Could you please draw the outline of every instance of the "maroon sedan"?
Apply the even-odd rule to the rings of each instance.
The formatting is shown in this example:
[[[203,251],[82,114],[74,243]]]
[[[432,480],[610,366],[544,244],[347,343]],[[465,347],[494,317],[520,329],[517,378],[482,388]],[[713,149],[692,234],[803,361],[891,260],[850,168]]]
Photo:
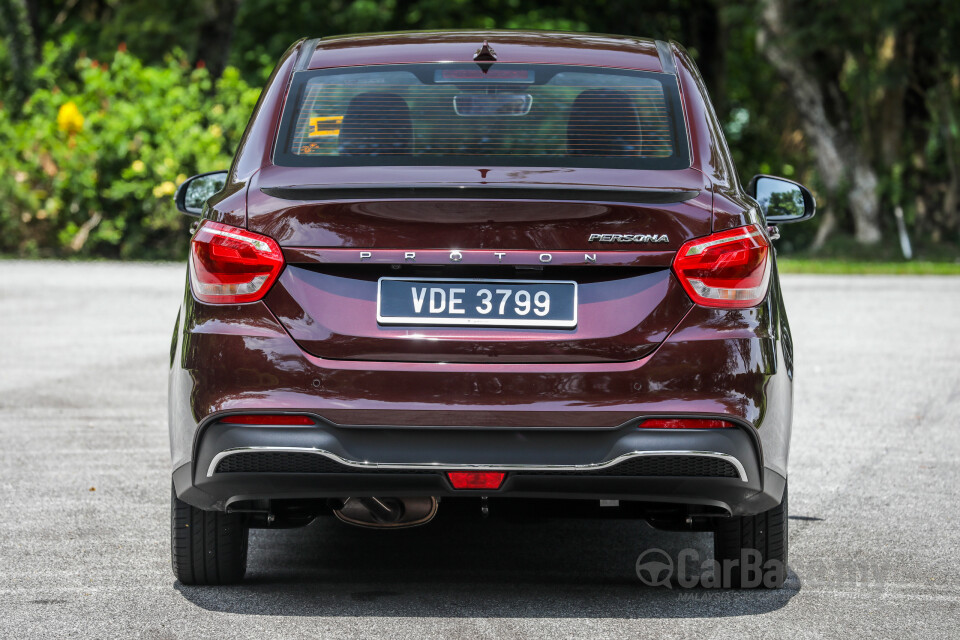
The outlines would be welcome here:
[[[173,471],[172,546],[174,573],[185,585],[237,582],[245,574],[248,529],[299,526],[326,515],[352,525],[388,529],[426,524],[439,512],[466,517],[537,514],[643,518],[658,528],[714,532],[716,559],[731,567],[729,586],[780,586],[787,556],[787,462],[792,416],[793,350],[772,247],[777,225],[813,216],[814,198],[799,184],[763,175],[741,186],[705,87],[689,55],[678,44],[635,38],[564,33],[467,31],[368,35],[302,40],[288,49],[268,81],[229,171],[193,177],[179,187],[177,206],[201,219],[191,242],[188,280],[171,347],[169,411]],[[747,559],[763,569],[761,585],[747,584]]]

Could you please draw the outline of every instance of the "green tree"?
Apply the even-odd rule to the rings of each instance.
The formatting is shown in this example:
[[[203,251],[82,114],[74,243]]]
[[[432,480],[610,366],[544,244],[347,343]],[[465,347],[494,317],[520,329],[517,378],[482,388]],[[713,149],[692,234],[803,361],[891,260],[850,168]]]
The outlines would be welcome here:
[[[829,0],[764,0],[761,6],[761,50],[787,83],[793,104],[817,164],[819,179],[831,201],[819,238],[821,243],[847,210],[857,239],[865,244],[879,242],[883,226],[892,226],[894,206],[902,206],[910,212],[917,231],[926,231],[935,237],[957,231],[960,185],[957,120],[958,103],[958,59],[955,37],[960,20],[957,4],[936,0],[833,3]]]

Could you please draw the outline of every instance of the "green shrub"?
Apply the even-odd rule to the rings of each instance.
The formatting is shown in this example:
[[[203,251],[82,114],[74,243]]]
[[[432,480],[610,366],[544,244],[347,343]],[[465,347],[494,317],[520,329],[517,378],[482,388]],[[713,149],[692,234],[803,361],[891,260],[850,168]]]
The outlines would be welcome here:
[[[245,84],[236,69],[228,68],[215,83],[205,69],[190,66],[181,51],[169,55],[161,66],[145,66],[121,46],[109,63],[69,55],[71,42],[56,46],[46,44],[42,63],[34,70],[34,90],[17,119],[8,108],[0,111],[0,252],[24,256],[73,255],[150,259],[182,257],[186,252],[185,231],[190,221],[175,211],[171,197],[177,184],[193,173],[227,168],[260,91]]]

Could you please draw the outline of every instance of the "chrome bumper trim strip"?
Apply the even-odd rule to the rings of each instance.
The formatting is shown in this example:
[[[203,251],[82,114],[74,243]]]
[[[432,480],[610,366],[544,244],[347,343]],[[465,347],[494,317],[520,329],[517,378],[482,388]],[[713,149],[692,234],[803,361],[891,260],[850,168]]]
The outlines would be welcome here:
[[[293,452],[319,455],[346,466],[374,471],[397,470],[420,470],[431,471],[454,470],[489,471],[557,471],[586,472],[608,468],[632,458],[656,456],[695,456],[721,459],[733,465],[737,470],[741,481],[747,482],[748,478],[742,463],[733,455],[719,452],[681,450],[677,451],[635,451],[623,454],[609,461],[579,465],[472,464],[428,463],[384,463],[348,460],[331,452],[316,448],[294,447],[238,447],[222,451],[215,456],[208,467],[207,477],[212,477],[219,462],[228,456],[246,452]]]

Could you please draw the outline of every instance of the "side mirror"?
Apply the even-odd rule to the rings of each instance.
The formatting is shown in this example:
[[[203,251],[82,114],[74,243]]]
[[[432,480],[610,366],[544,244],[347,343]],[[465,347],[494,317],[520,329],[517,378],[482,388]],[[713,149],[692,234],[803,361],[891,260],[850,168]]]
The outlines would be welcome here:
[[[197,175],[189,178],[179,185],[174,197],[177,209],[186,215],[199,217],[202,212],[203,206],[209,198],[220,191],[226,183],[228,171],[216,171]]]
[[[767,223],[772,224],[780,224],[798,222],[812,218],[815,214],[816,208],[815,200],[811,192],[805,187],[795,182],[781,178],[767,175],[756,175],[748,184],[747,191],[759,204]]]

